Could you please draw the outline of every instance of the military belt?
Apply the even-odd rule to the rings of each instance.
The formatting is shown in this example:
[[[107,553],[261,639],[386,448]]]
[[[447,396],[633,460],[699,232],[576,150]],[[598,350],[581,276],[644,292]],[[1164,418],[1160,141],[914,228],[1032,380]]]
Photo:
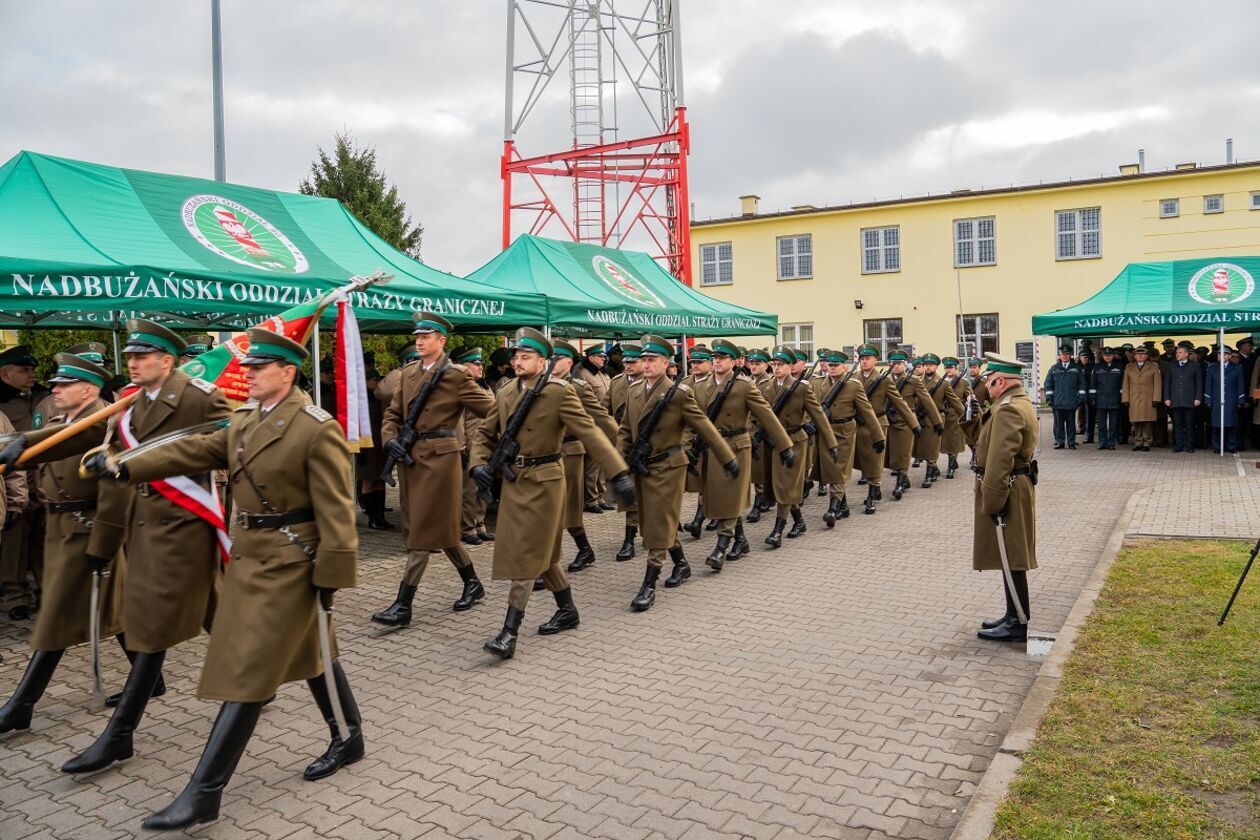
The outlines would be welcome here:
[[[741,427],[727,430],[725,429],[719,429],[721,436],[725,438],[731,438],[742,434],[746,434],[748,430],[746,427]]]
[[[456,437],[456,430],[449,428],[439,428],[437,429],[417,432],[416,439],[421,440]]]
[[[86,500],[75,500],[47,503],[47,511],[50,513],[58,513],[79,512],[91,510],[97,508],[97,502],[93,499]]]
[[[257,514],[242,510],[237,510],[234,520],[244,530],[262,529],[278,529],[288,525],[314,521],[315,517],[314,511],[310,508],[271,514]]]
[[[1031,476],[1032,470],[1030,465],[1024,465],[1012,468],[1009,474],[1011,476],[1027,475]],[[978,477],[984,477],[987,468],[978,465],[972,468]]]
[[[644,464],[653,464],[662,461],[681,450],[681,445],[675,445],[660,451],[644,459]]]
[[[801,424],[786,428],[787,434],[793,434],[803,429],[805,424]]]
[[[832,425],[837,425],[849,422],[852,422],[855,418],[853,416],[843,418],[835,419],[831,421]]]
[[[565,435],[562,440],[563,443],[575,442],[580,439],[575,435]]]
[[[517,456],[513,461],[513,466],[520,468],[529,467],[549,463],[557,462],[563,457],[563,453],[554,453],[549,455],[537,456]]]

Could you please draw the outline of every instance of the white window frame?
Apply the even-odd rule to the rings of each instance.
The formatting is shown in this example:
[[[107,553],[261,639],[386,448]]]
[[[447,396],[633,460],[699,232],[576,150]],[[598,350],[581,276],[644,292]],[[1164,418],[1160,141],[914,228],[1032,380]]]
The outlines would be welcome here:
[[[1251,210],[1260,210],[1260,191],[1252,191],[1250,194],[1250,204],[1249,206]]]
[[[904,343],[904,320],[899,317],[894,318],[881,318],[863,319],[863,328],[862,332],[864,343],[875,345],[880,350],[880,359],[886,359],[889,352],[896,349]],[[874,325],[879,325],[879,333],[878,337],[872,337],[869,328]],[[888,325],[894,322],[898,324],[898,328],[895,332],[890,332]],[[896,335],[895,339],[890,336]]]
[[[776,252],[777,280],[782,281],[809,279],[813,277],[812,233],[776,237]],[[790,270],[785,272],[785,260],[790,261]]]
[[[985,352],[1000,353],[1000,318],[998,312],[986,312],[982,313],[968,313],[961,315],[956,315],[956,348],[958,357],[971,356],[982,358]],[[976,337],[975,327],[976,319],[993,318],[993,332],[983,331],[983,323],[981,321],[980,346],[975,353],[969,353],[965,346],[969,343],[973,344]],[[964,332],[964,325],[970,320],[970,331]]]
[[[1223,194],[1210,194],[1203,196],[1203,213],[1206,215],[1224,213],[1224,201]],[[1217,200],[1218,204],[1216,209],[1209,209],[1209,201],[1213,199]]]
[[[1158,200],[1159,218],[1175,218],[1180,216],[1180,205],[1179,198],[1164,198]]]
[[[796,322],[794,323],[780,323],[779,328],[779,343],[806,353],[812,358],[814,345],[814,322]],[[808,331],[808,338],[803,338],[802,334]]]
[[[996,265],[996,225],[995,216],[987,216],[958,219],[953,220],[954,242],[954,264],[955,268]],[[981,227],[984,222],[989,223],[989,236],[981,236]],[[988,243],[990,258],[986,260],[981,257],[985,243]],[[963,258],[964,245],[972,258],[967,262]],[[968,237],[963,237],[964,230],[969,232]]]
[[[899,224],[898,225],[864,228],[859,231],[859,245],[861,257],[861,274],[895,273],[901,271],[900,240]],[[876,244],[868,245],[868,234],[874,234]],[[872,254],[875,260],[873,269],[868,259]]]
[[[1102,258],[1101,206],[1089,207],[1055,211],[1053,232],[1055,261],[1069,261],[1087,259],[1098,259]],[[1084,252],[1088,234],[1094,234],[1095,250],[1089,254]],[[1097,223],[1096,227],[1085,229],[1084,224],[1088,213],[1093,213]],[[1067,255],[1064,250],[1064,237],[1071,237],[1072,253]],[[1065,221],[1070,221],[1070,227],[1064,228]]]
[[[707,243],[700,245],[700,286],[710,286],[733,285],[733,246],[731,241],[725,242]],[[726,256],[722,257],[723,248],[725,248]],[[711,271],[712,280],[707,276]]]

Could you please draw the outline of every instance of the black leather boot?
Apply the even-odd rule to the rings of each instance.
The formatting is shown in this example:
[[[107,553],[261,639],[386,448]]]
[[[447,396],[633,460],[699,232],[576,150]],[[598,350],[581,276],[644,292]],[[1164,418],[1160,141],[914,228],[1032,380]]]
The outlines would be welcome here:
[[[331,737],[329,748],[305,769],[302,778],[312,781],[330,776],[343,766],[351,765],[364,757],[365,752],[361,716],[347,679],[339,662],[334,660],[331,667],[350,737],[346,742],[341,739],[324,675],[308,680],[308,685],[324,719],[329,726]]]
[[[538,576],[534,582],[532,591],[536,592],[544,590],[546,588],[544,580],[542,576]]]
[[[742,520],[737,519],[735,526],[735,539],[725,558],[729,561],[734,561],[750,553],[750,546],[744,531]]]
[[[687,561],[680,545],[676,545],[668,550],[673,563],[673,568],[664,585],[668,588],[674,588],[682,585],[685,580],[691,576],[691,567]]]
[[[828,491],[828,487],[826,483],[820,481],[818,485],[817,494],[818,497],[823,497],[827,495]]]
[[[789,538],[796,538],[803,534],[808,530],[803,515],[798,507],[793,506],[790,511],[793,521],[793,525],[786,536]]]
[[[417,588],[402,582],[394,603],[383,611],[375,614],[370,618],[372,622],[388,626],[406,626],[410,624],[412,616],[412,604]]]
[[[42,696],[47,687],[64,651],[38,651],[33,651],[24,675],[8,701],[0,710],[0,733],[29,729],[35,704]]]
[[[260,702],[249,703],[227,702],[221,706],[199,762],[185,788],[169,806],[143,820],[142,827],[147,830],[160,831],[176,829],[212,821],[218,818],[223,791],[231,778],[253,732],[264,704]]]
[[[955,478],[958,470],[958,464],[956,455],[949,455],[948,458],[947,471],[944,477],[948,480],[951,480]]]
[[[683,530],[689,534],[695,539],[700,539],[704,518],[703,506],[698,504],[695,515],[690,523],[683,526]]]
[[[551,635],[567,630],[575,629],[579,626],[580,618],[577,608],[574,604],[570,586],[553,593],[557,608],[551,619],[538,628],[538,634],[543,635]]]
[[[903,474],[899,471],[893,471],[894,485],[891,494],[894,499],[900,501],[904,493],[903,480]]]
[[[483,645],[485,651],[505,660],[513,658],[520,627],[525,612],[509,605],[503,627],[498,635]]]
[[[867,480],[865,476],[860,476],[856,483],[860,486],[863,486],[867,484]]]
[[[1016,615],[1016,613],[1009,589],[1003,581],[1003,590],[1005,595],[1006,609],[1004,615],[998,618],[982,620],[981,625],[981,629],[991,629],[1003,625],[1012,617]]]
[[[636,555],[635,543],[635,539],[637,535],[637,526],[626,526],[623,543],[615,556],[615,560],[623,562],[631,559]]]
[[[773,549],[777,549],[782,546],[783,532],[786,525],[786,520],[782,518],[776,518],[775,523],[771,532],[765,539],[765,544],[769,545]]]
[[[714,549],[706,558],[705,563],[716,572],[720,572],[722,569],[733,541],[733,537],[726,535],[719,535]]]
[[[631,603],[632,610],[637,612],[646,611],[653,605],[655,598],[656,584],[662,568],[649,564],[646,570],[644,580],[638,593]]]
[[[364,494],[365,508],[368,515],[368,528],[376,530],[392,530],[396,527],[384,517],[386,495],[384,489]]]
[[[803,500],[808,498],[814,486],[814,481],[806,481],[803,487],[803,492],[802,494]]]
[[[877,499],[877,487],[873,485],[868,485],[868,493],[864,503],[864,513],[869,515],[876,513],[875,503]]]
[[[453,611],[465,611],[469,609],[478,601],[484,598],[485,590],[475,571],[475,567],[471,564],[456,568],[463,582],[463,590],[461,596],[453,605]]]
[[[567,567],[568,572],[578,572],[594,564],[596,560],[595,554],[588,540],[584,527],[569,528],[570,534],[579,550],[575,558]]]
[[[87,773],[105,768],[117,761],[125,760],[133,755],[133,734],[142,716],[160,675],[165,655],[164,651],[155,653],[135,653],[130,672],[116,708],[104,731],[87,750],[64,764],[61,769],[64,773]]]
[[[978,631],[978,637],[985,640],[1007,642],[1026,642],[1028,625],[1020,621],[1012,600],[1011,607],[1011,615],[1007,617],[1005,622],[994,627]],[[1015,589],[1026,618],[1031,618],[1026,570],[1012,570],[1011,574]]]
[[[851,515],[849,506],[847,500],[847,492],[841,495],[837,509],[839,519],[847,518]]]
[[[749,523],[755,523],[760,520],[762,512],[762,494],[757,491],[752,505],[745,517],[745,521]]]
[[[714,519],[709,519],[705,526],[705,530],[710,532],[717,530],[718,526],[718,522]]]
[[[828,508],[823,517],[824,523],[828,528],[834,527],[838,515],[839,499],[834,498],[829,501]]]
[[[127,650],[125,638],[125,633],[119,633],[115,637],[127,658],[130,663],[134,663],[134,653]],[[166,692],[166,687],[163,676],[159,674],[158,681],[154,688],[152,697],[162,697]],[[107,708],[115,708],[121,696],[121,692],[109,696],[105,699],[104,704]]]
[[[924,478],[921,487],[925,489],[930,488],[934,482],[935,478],[934,473],[936,469],[935,463],[927,463],[926,466]]]

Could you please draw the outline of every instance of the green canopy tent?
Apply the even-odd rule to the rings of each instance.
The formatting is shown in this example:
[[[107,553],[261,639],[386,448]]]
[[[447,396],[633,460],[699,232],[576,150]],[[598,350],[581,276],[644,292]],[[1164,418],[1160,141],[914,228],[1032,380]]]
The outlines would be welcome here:
[[[412,312],[424,309],[444,314],[464,332],[505,332],[520,325],[545,323],[547,302],[535,294],[510,294],[479,287],[407,257],[376,236],[335,200],[192,178],[116,168],[23,151],[0,167],[0,327],[98,327],[116,330],[130,316],[150,316],[178,328],[237,330],[380,268],[397,276],[389,283],[351,297],[362,332],[410,332]]]
[[[537,293],[546,296],[548,313],[547,322],[553,333],[575,337],[614,338],[637,336],[650,331],[670,336],[706,337],[741,335],[777,335],[777,316],[715,300],[679,282],[648,254],[592,245],[521,235],[510,247],[465,278],[481,287],[516,293]]]
[[[1256,294],[1255,276],[1260,272],[1260,257],[1212,257],[1203,259],[1129,264],[1105,287],[1089,299],[1073,307],[1032,317],[1033,334],[1066,337],[1091,336],[1180,335],[1216,332],[1223,347],[1227,332],[1252,332],[1260,328],[1260,295]],[[1222,364],[1220,392],[1224,394],[1224,370]],[[1224,453],[1224,429],[1222,425],[1220,451]]]

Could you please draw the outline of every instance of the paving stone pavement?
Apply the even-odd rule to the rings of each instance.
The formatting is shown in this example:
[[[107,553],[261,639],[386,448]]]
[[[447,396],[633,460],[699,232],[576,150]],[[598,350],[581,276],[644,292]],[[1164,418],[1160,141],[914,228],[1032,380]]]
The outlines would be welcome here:
[[[672,838],[948,838],[1040,667],[1020,648],[982,643],[974,635],[978,620],[1003,608],[1000,578],[970,571],[972,483],[969,472],[895,502],[888,495],[875,516],[855,515],[828,531],[821,522],[825,501],[814,497],[804,507],[810,532],[775,552],[762,550],[769,520],[748,528],[754,551],[715,577],[701,562],[713,539],[682,541],[697,573],[682,589],[661,590],[650,613],[632,614],[627,607],[642,577],[644,554],[625,564],[612,561],[624,524],[617,513],[586,517],[599,562],[573,578],[582,628],[546,639],[532,632],[553,610],[546,592],[533,596],[515,661],[499,663],[479,648],[501,625],[508,586],[487,581],[488,599],[467,614],[449,611],[459,586],[453,567],[435,562],[423,583],[410,629],[378,637],[367,616],[391,602],[403,564],[398,533],[363,532],[360,585],[336,602],[342,659],[364,715],[369,756],[329,779],[307,784],[300,770],[325,747],[327,732],[304,685],[287,685],[266,711],[224,800],[220,821],[189,832],[203,838]],[[85,647],[70,651],[37,711],[33,731],[0,737],[0,838],[106,839],[135,836],[140,818],[168,803],[196,764],[216,708],[194,696],[205,637],[169,655],[166,697],[154,701],[136,737],[136,758],[87,779],[64,777],[56,768],[99,734],[107,717],[91,709]],[[1131,494],[1144,487],[1176,488],[1207,478],[1239,479],[1234,458],[1100,451],[1085,447],[1076,451],[1043,451],[1038,511],[1040,570],[1032,574],[1034,632],[1053,634],[1064,620]],[[25,666],[27,626],[0,620],[0,690],[7,698]],[[107,645],[103,668],[109,686],[121,686],[126,660]],[[491,547],[472,549],[477,566],[488,578]]]

